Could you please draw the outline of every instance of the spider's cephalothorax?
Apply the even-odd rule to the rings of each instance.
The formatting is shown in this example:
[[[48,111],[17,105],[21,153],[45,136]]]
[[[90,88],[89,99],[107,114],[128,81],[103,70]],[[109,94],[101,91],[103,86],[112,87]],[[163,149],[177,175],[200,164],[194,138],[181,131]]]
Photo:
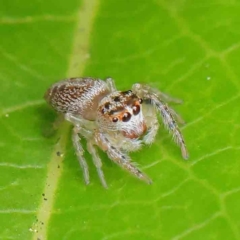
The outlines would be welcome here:
[[[104,150],[113,161],[137,177],[151,184],[151,180],[132,163],[127,153],[141,148],[142,143],[149,144],[154,141],[159,125],[157,115],[159,112],[166,127],[173,135],[175,141],[180,146],[183,158],[187,159],[188,155],[184,140],[175,120],[182,121],[179,115],[172,109],[167,106],[164,102],[179,102],[179,100],[174,99],[163,93],[146,85],[138,84],[133,85],[132,90],[124,91],[117,91],[113,80],[109,78],[104,81],[99,79],[87,78],[70,78],[57,83],[51,86],[45,94],[45,98],[50,105],[74,125],[72,138],[78,159],[83,170],[84,178],[87,185],[89,182],[89,177],[88,166],[83,155],[83,149],[80,143],[80,136],[87,138],[87,147],[89,152],[92,156],[101,181],[105,188],[107,185],[101,168],[102,164],[95,148],[97,146]]]
[[[97,116],[97,122],[99,126],[103,129],[111,129],[118,132],[123,134],[126,137],[132,139],[137,138],[143,135],[146,131],[146,124],[143,116],[141,107],[142,99],[140,98],[130,90],[122,92],[118,91],[115,91],[106,97],[102,99],[99,105]]]

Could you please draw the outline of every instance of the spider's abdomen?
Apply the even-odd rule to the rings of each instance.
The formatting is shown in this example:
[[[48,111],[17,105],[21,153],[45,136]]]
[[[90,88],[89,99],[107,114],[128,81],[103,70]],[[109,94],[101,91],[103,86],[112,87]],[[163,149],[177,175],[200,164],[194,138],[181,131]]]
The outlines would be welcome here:
[[[49,88],[45,94],[45,98],[48,103],[57,111],[61,113],[71,113],[79,115],[83,118],[89,120],[94,120],[96,117],[96,110],[100,101],[104,96],[108,95],[110,91],[106,83],[100,79],[86,78],[70,78],[72,79],[67,79],[54,84]]]

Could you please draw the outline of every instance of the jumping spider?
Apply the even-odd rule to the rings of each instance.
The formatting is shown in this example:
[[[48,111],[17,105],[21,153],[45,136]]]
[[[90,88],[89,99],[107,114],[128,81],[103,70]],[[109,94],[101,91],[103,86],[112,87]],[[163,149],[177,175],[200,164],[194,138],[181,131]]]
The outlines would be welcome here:
[[[180,147],[183,158],[188,159],[188,154],[183,137],[176,123],[175,119],[182,123],[180,116],[172,109],[167,106],[164,102],[179,102],[179,100],[174,99],[163,93],[146,85],[137,83],[132,86],[132,90],[124,91],[118,91],[115,86],[113,79],[109,78],[104,81],[100,79],[87,78],[72,78],[61,81],[52,85],[45,94],[45,99],[55,110],[63,115],[65,119],[73,124],[72,140],[75,148],[77,157],[83,171],[85,183],[89,185],[89,172],[87,163],[83,155],[84,151],[80,142],[80,136],[87,139],[87,148],[92,157],[100,179],[103,186],[107,188],[107,186],[102,169],[102,163],[95,147],[96,146],[105,151],[110,159],[140,179],[150,184],[152,180],[134,165],[128,155],[129,152],[138,150],[142,147],[142,143],[150,144],[154,141],[159,125],[157,113],[160,113],[164,125],[172,134],[175,141]]]

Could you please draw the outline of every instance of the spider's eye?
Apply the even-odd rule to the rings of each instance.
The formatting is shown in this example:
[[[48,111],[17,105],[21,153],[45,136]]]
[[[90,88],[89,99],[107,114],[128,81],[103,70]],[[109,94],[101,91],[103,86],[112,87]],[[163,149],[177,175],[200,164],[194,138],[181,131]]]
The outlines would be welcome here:
[[[122,120],[124,122],[126,122],[130,120],[131,118],[131,114],[129,112],[125,112],[123,115]]]
[[[141,105],[143,101],[143,99],[142,98],[138,98],[140,99],[138,100]]]
[[[117,116],[116,118],[115,116],[112,120],[113,122],[117,122],[118,120]]]
[[[134,105],[132,109],[133,109],[133,114],[136,115],[140,112],[140,106],[138,105]]]
[[[107,102],[104,107],[107,109],[109,109],[110,105],[110,104],[111,103]]]
[[[121,97],[118,96],[114,97],[114,101],[117,102],[121,101],[120,100],[120,98]]]
[[[122,93],[123,95],[127,94],[131,94],[132,92],[132,90],[126,90],[128,91],[123,91]]]

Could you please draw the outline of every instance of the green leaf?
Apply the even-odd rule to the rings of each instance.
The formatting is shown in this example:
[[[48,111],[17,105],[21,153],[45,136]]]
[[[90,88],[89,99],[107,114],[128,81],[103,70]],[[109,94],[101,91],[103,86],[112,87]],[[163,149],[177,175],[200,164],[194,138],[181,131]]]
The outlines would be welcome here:
[[[239,105],[240,91],[239,74],[240,35],[239,24],[240,7],[238,2],[214,0],[208,1],[157,0],[145,1],[107,0],[31,1],[2,1],[0,11],[0,85],[1,91],[0,114],[0,172],[0,239],[69,239],[100,239],[104,240],[131,239],[185,239],[240,239],[240,189],[239,158],[240,146]],[[69,134],[70,126],[65,123],[61,124],[57,133],[52,134],[52,125],[57,115],[49,108],[43,99],[44,92],[52,83],[65,78],[74,76],[113,77],[119,89],[128,90],[135,82],[144,82],[184,101],[183,105],[174,107],[188,123],[181,128],[191,157],[185,162],[181,157],[179,148],[174,144],[166,130],[161,128],[154,143],[130,155],[153,180],[153,184],[149,186],[129,175],[109,160],[105,153],[101,153],[103,168],[110,189],[106,190],[101,186],[90,156],[86,151],[86,157],[89,163],[91,183],[88,187],[84,185],[81,170],[76,158]]]

